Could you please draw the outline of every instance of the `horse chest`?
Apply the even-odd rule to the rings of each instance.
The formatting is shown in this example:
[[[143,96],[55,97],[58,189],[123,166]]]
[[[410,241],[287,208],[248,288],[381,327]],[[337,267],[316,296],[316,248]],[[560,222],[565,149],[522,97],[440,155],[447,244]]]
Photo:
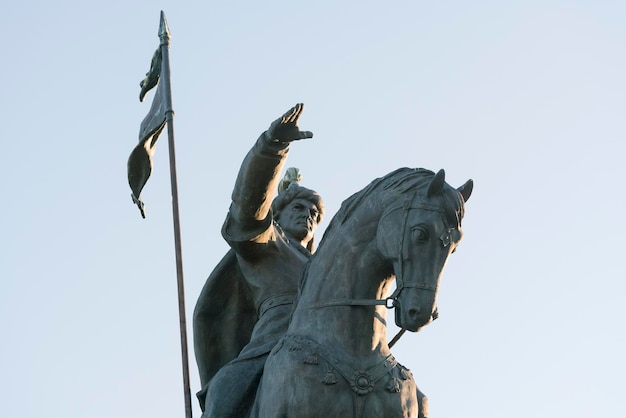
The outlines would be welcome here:
[[[390,355],[364,369],[355,368],[346,362],[340,359],[340,355],[308,338],[297,336],[287,336],[280,342],[268,360],[276,372],[271,376],[264,376],[264,384],[271,387],[271,401],[280,403],[279,399],[284,399],[283,409],[284,415],[271,413],[262,416],[286,416],[319,417],[337,416],[361,418],[377,417],[417,417],[418,410],[415,384],[410,371],[401,365]],[[264,390],[270,389],[266,385]]]

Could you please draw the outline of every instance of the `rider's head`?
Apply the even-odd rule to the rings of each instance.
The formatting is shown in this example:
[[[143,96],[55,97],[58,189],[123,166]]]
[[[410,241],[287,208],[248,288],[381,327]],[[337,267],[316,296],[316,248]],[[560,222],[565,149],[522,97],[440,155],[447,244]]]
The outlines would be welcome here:
[[[286,234],[292,238],[297,240],[311,252],[314,250],[314,233],[317,226],[323,217],[324,211],[324,204],[320,196],[314,191],[301,186],[294,182],[289,185],[286,190],[279,193],[272,203],[272,209],[275,219]]]

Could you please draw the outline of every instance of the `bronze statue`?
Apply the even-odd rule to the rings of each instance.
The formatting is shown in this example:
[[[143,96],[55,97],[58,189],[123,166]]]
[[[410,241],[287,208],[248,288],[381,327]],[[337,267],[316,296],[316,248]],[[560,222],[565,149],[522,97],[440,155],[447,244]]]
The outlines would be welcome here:
[[[395,322],[401,328],[416,332],[431,321],[436,311],[436,299],[441,273],[448,257],[457,247],[462,237],[461,226],[465,204],[474,186],[471,180],[456,190],[445,182],[445,173],[441,169],[437,174],[424,169],[402,168],[374,181],[368,186],[345,201],[326,231],[317,251],[305,268],[299,296],[288,331],[268,357],[251,416],[263,418],[278,417],[427,417],[426,399],[418,389],[409,370],[399,364],[391,354],[386,335],[386,308],[395,308]],[[388,297],[395,278],[396,290]]]
[[[245,417],[253,401],[267,355],[286,331],[297,293],[301,272],[310,257],[314,244],[313,234],[324,213],[324,205],[318,194],[293,182],[285,188],[285,183],[276,198],[272,201],[291,141],[312,138],[312,132],[299,130],[297,123],[303,109],[303,104],[297,104],[269,127],[259,138],[242,163],[232,196],[232,203],[222,230],[223,237],[229,243],[231,250],[213,272],[202,291],[194,312],[194,346],[203,389],[198,395],[205,417]],[[297,180],[297,172],[289,171]]]
[[[471,179],[457,190],[446,183],[444,171],[402,168],[376,180],[346,200],[326,231],[318,251],[312,257],[314,231],[323,214],[323,203],[315,192],[293,184],[271,201],[291,141],[313,137],[311,132],[298,130],[297,123],[303,107],[299,103],[262,134],[242,164],[232,197],[233,201],[221,233],[232,248],[210,276],[199,298],[194,314],[194,343],[203,389],[198,395],[204,412],[203,417],[304,417],[398,417],[427,418],[427,400],[417,387],[410,372],[391,355],[386,333],[386,309],[395,308],[395,323],[404,330],[417,331],[436,317],[436,300],[441,274],[449,255],[455,250],[462,238],[461,225],[465,203],[471,195],[473,184]]]

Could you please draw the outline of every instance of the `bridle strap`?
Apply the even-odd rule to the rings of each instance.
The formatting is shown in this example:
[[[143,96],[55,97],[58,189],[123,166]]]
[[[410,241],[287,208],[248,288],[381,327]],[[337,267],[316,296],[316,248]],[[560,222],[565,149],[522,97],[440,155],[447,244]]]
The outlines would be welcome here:
[[[410,288],[415,288],[420,290],[433,291],[437,291],[438,287],[435,285],[424,282],[417,282],[419,283],[414,283],[404,284],[401,289]]]
[[[390,309],[394,308],[396,305],[396,296],[392,295],[391,297],[384,299],[339,299],[314,303],[307,306],[309,308],[314,308],[312,309],[341,306],[370,306],[383,305]],[[437,286],[422,282],[419,283],[404,285],[403,288],[414,288],[433,292],[437,290]]]
[[[381,216],[381,220],[391,213],[399,209],[403,209],[400,240],[399,239],[398,257],[397,255],[399,261],[398,272],[396,272],[396,288],[391,297],[392,299],[396,300],[401,290],[404,288],[403,277],[404,235],[408,219],[409,211],[412,205],[411,204],[415,196],[411,196],[410,198],[407,198],[403,204],[392,208],[388,210]]]
[[[344,306],[369,306],[384,305],[388,309],[395,308],[395,299],[391,298],[385,299],[340,299],[315,303],[305,306],[312,309],[331,307]]]

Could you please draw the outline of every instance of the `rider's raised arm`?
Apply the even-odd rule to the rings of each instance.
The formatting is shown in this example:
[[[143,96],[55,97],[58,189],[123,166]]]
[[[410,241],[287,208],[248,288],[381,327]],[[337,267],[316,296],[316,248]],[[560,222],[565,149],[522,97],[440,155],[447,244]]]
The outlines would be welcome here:
[[[232,202],[226,222],[222,231],[228,242],[253,240],[258,243],[272,239],[263,232],[269,231],[272,220],[269,214],[272,201],[276,190],[279,177],[288,153],[289,143],[293,141],[313,137],[311,132],[298,130],[297,123],[303,109],[303,105],[297,104],[280,118],[273,122],[268,129],[258,139],[245,158],[240,169],[232,195]]]
[[[242,163],[232,195],[232,201],[224,231],[228,233],[229,237],[224,237],[239,240],[248,240],[261,233],[269,227],[272,221],[269,213],[274,193],[276,189],[280,171],[282,168],[288,152],[288,144],[273,144],[268,141],[264,132],[249,152]]]

